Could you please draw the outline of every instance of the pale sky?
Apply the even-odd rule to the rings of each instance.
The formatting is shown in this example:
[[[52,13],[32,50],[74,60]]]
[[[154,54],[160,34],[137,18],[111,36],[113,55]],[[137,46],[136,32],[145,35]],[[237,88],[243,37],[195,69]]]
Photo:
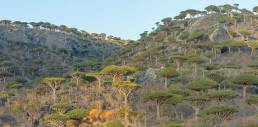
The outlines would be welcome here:
[[[203,8],[211,4],[218,5],[239,3],[241,8],[253,9],[252,8],[258,5],[258,0],[1,0],[0,15],[0,19],[6,19],[30,22],[36,22],[40,21],[49,22],[58,25],[64,24],[70,27],[75,27],[90,32],[102,33],[102,32],[119,37],[126,39],[139,39],[139,34],[146,30],[150,30],[154,26],[155,22],[159,21],[163,18],[168,17],[173,17],[177,15],[180,11],[188,9],[196,9],[203,10]]]

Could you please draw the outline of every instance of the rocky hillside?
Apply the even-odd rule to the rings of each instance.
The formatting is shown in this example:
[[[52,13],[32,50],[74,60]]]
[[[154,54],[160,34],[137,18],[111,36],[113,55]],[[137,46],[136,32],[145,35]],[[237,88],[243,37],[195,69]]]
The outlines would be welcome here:
[[[227,4],[219,6],[211,5],[202,10],[188,9],[173,18],[169,17],[162,19],[150,32],[144,31],[138,41],[121,40],[120,38],[81,31],[74,28],[69,28],[63,25],[59,26],[44,22],[34,23],[13,22],[6,20],[1,20],[0,31],[0,84],[1,88],[0,95],[0,126],[41,127],[257,127],[258,97],[258,6],[254,7],[253,11],[239,8],[237,4],[232,5]]]
[[[97,38],[97,37],[89,34],[85,35],[79,35],[72,32],[68,33],[64,31],[56,30],[50,30],[42,28],[34,28],[27,26],[22,26],[12,23],[9,24],[3,23],[0,26],[0,50],[1,59],[0,63],[1,67],[1,75],[5,75],[8,77],[17,77],[29,80],[37,78],[44,76],[59,76],[64,74],[73,70],[84,71],[94,70],[98,69],[106,64],[108,58],[114,55],[122,50],[124,46],[121,42],[127,42],[119,39],[120,43],[115,43],[111,40]]]

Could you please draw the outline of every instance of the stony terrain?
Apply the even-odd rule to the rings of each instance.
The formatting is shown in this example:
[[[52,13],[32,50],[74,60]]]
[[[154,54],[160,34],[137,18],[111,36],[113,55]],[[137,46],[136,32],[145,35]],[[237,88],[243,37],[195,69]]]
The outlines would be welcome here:
[[[104,34],[89,33],[85,31],[67,27],[63,25],[59,26],[44,22],[32,23],[4,20],[0,21],[0,126],[23,127],[258,127],[258,51],[258,6],[254,7],[252,11],[239,8],[237,4],[231,5],[227,4],[221,6],[209,5],[202,11],[191,9],[185,10],[173,18],[169,17],[163,19],[150,31],[143,31],[139,40],[126,40]]]

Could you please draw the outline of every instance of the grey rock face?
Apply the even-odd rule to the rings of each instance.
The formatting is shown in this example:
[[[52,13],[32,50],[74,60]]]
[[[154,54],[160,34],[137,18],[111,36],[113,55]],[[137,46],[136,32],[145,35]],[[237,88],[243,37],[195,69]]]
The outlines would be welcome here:
[[[15,69],[16,70],[12,72],[16,75],[19,75],[27,79],[35,79],[42,76],[60,76],[67,72],[71,71],[75,68],[81,71],[95,70],[100,68],[104,65],[104,61],[118,52],[122,49],[122,47],[106,41],[94,39],[93,37],[89,37],[85,38],[76,34],[66,33],[62,32],[54,31],[13,26],[0,25],[0,56],[3,60],[1,61],[8,61],[12,63]]]
[[[145,75],[145,79],[148,80],[154,80],[158,77],[157,76],[154,69],[153,68],[149,68],[146,72]]]
[[[76,35],[72,34],[66,34],[59,32],[43,30],[34,29],[21,27],[17,27],[0,25],[0,40],[7,43],[11,43],[13,42],[17,43],[32,44],[38,45],[45,46],[49,48],[54,48],[59,49],[66,48],[68,49],[81,51],[87,49],[86,51],[92,56],[97,55],[102,57],[102,54],[111,54],[114,49],[120,47],[109,43],[103,42],[96,40],[88,39],[84,39]],[[1,46],[4,43],[0,43]]]
[[[212,34],[211,36],[211,40],[216,41],[224,41],[230,39],[230,38],[226,30],[223,26],[219,26]]]

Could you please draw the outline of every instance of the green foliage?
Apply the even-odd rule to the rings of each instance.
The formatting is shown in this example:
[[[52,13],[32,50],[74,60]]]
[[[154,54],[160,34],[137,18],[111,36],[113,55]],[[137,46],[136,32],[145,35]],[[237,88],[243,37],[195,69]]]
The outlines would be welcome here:
[[[190,34],[189,32],[183,32],[180,37],[180,39],[186,40],[185,39],[189,38]]]
[[[205,6],[205,10],[209,12],[219,12],[219,7],[218,7],[214,5],[210,5],[206,7]]]
[[[65,103],[56,103],[52,105],[51,108],[55,110],[64,110],[65,111],[72,108],[73,106],[71,104]]]
[[[256,104],[257,106],[258,102],[258,96],[257,95],[253,95],[251,96],[245,101],[249,104]]]
[[[121,121],[115,120],[113,121],[109,121],[103,124],[101,127],[125,127],[125,126]]]
[[[200,115],[203,116],[215,115],[222,114],[220,115],[226,114],[230,115],[231,114],[238,112],[238,107],[234,105],[216,105],[218,106],[213,106],[203,110],[203,111],[200,112]]]
[[[173,94],[171,94],[165,91],[148,91],[150,92],[146,92],[145,95],[145,99],[150,100],[158,100],[163,98],[167,98],[166,99],[173,96]]]
[[[174,95],[171,97],[170,97],[163,102],[166,104],[170,104],[175,105],[182,102],[183,100],[183,96],[181,95],[172,94]]]
[[[9,81],[8,83],[7,81],[6,88],[9,89],[18,89],[23,87],[24,85],[15,81]]]
[[[205,67],[204,68],[207,70],[217,70],[221,67],[217,64],[207,64],[203,66]]]
[[[186,127],[184,125],[180,124],[168,124],[160,126],[161,127]]]
[[[202,95],[204,96],[188,96],[184,98],[184,100],[194,102],[205,102],[210,101],[210,98],[208,96]]]
[[[14,96],[15,96],[15,94],[10,92],[8,92],[2,91],[4,92],[0,92],[0,99],[6,100],[11,97]]]
[[[48,84],[48,83],[53,84],[59,83],[65,80],[64,78],[58,77],[48,77],[50,78],[45,78],[42,80],[44,84],[45,83]]]
[[[122,61],[129,65],[134,65],[142,70],[137,75],[137,81],[149,83],[145,78],[144,74],[147,68],[157,68],[161,66],[173,66],[176,64],[178,72],[173,68],[168,67],[157,70],[155,73],[161,77],[166,77],[165,81],[167,85],[167,78],[178,76],[180,70],[180,76],[173,85],[178,87],[164,90],[150,91],[145,94],[144,98],[149,101],[154,101],[157,106],[157,112],[161,104],[178,104],[184,100],[190,102],[197,114],[198,110],[203,108],[197,104],[202,105],[211,100],[223,100],[235,98],[239,95],[231,90],[225,90],[213,91],[208,89],[216,88],[220,84],[230,84],[226,82],[231,79],[226,77],[230,75],[221,75],[217,72],[224,71],[223,68],[233,68],[235,72],[243,66],[243,72],[252,72],[256,71],[254,65],[251,69],[246,67],[246,62],[251,63],[255,58],[249,60],[240,65],[238,61],[231,63],[221,63],[221,60],[232,61],[229,57],[236,57],[237,54],[231,54],[225,55],[222,53],[215,58],[221,48],[232,46],[238,48],[249,46],[254,53],[258,45],[256,41],[247,42],[231,40],[223,42],[203,42],[197,40],[208,39],[208,35],[214,35],[214,40],[219,39],[221,34],[219,20],[227,25],[233,25],[229,32],[233,34],[234,40],[237,35],[236,29],[243,35],[247,37],[255,32],[251,28],[247,30],[241,29],[252,19],[254,26],[257,16],[249,16],[250,13],[244,9],[241,10],[228,4],[220,6],[211,5],[205,8],[209,13],[214,13],[222,12],[219,14],[210,14],[202,18],[208,12],[191,9],[183,11],[173,19],[169,17],[162,20],[163,24],[156,23],[157,28],[150,32],[144,31],[137,45],[130,44],[122,46],[116,44],[113,48],[98,42],[100,38],[107,38],[105,34],[90,33],[62,25],[58,26],[45,22],[33,23],[27,23],[16,21],[1,21],[1,23],[8,24],[13,23],[12,27],[29,24],[38,29],[33,30],[34,35],[39,35],[36,30],[44,28],[48,31],[57,30],[60,35],[65,34],[67,42],[81,40],[85,41],[85,44],[76,43],[70,48],[43,48],[32,45],[25,46],[24,42],[7,42],[11,49],[15,49],[26,47],[26,54],[17,57],[13,55],[21,53],[11,53],[12,59],[4,58],[8,53],[1,54],[0,65],[3,71],[0,74],[1,79],[6,79],[6,84],[3,84],[9,89],[20,88],[25,85],[38,84],[34,79],[45,76],[60,76],[65,72],[70,72],[73,65],[75,70],[81,71],[70,74],[70,76],[78,79],[78,77],[91,82],[98,80],[100,84],[104,86],[99,89],[94,85],[90,85],[80,86],[84,89],[71,89],[68,85],[58,88],[57,84],[60,85],[65,79],[61,77],[51,77],[43,79],[43,82],[51,87],[53,91],[53,95],[60,95],[61,102],[67,102],[67,98],[75,97],[79,99],[85,99],[90,103],[85,104],[79,102],[81,107],[93,105],[96,101],[105,104],[102,108],[107,109],[104,99],[113,90],[113,86],[121,94],[118,98],[122,95],[127,95],[135,88],[141,87],[141,85],[134,82],[134,80],[124,75],[136,72],[135,67],[125,66],[119,66]],[[97,111],[93,113],[92,118],[87,118],[88,113],[87,109],[78,109],[67,103],[56,103],[50,107],[54,110],[60,110],[59,114],[54,114],[46,115],[44,119],[64,125],[64,123],[59,121],[67,121],[65,126],[69,127],[82,126],[82,122],[94,126],[96,126],[92,124],[104,122],[103,116],[107,115],[105,111],[101,113]],[[19,113],[22,107],[28,108],[28,113],[43,106],[39,104],[34,107],[34,101],[41,101],[45,104],[46,88],[39,86],[40,88],[33,88],[23,96],[10,99],[11,103],[10,109],[14,113]],[[218,115],[226,113],[225,116],[237,112],[236,106],[226,105],[212,106],[199,113],[203,116]],[[238,76],[233,79],[233,83],[241,85],[258,85],[257,75],[250,75],[248,76]],[[205,71],[206,79],[195,80],[185,85],[193,76],[188,72],[191,72],[192,63],[196,69],[197,64],[204,67]],[[102,127],[124,127],[122,120],[118,118],[120,120],[110,121],[106,121]],[[155,126],[160,126],[156,124],[165,124],[160,127],[183,127],[185,124],[167,124],[160,120],[149,123]],[[141,116],[131,113],[130,105],[128,105],[128,109],[124,108],[124,112],[129,111],[129,121],[132,122],[137,119],[141,121]],[[108,108],[111,115],[122,102],[112,102],[108,99]],[[0,100],[6,100],[15,95],[7,92],[0,92]],[[251,96],[245,101],[249,104],[258,104],[258,96]],[[134,98],[129,98],[129,100],[133,100],[130,104],[139,103],[143,101],[137,100],[139,96],[137,92]],[[100,73],[88,74],[83,74],[89,70],[95,71],[100,69],[104,66],[106,66]],[[118,43],[122,41],[121,38],[109,36],[108,39]],[[117,84],[110,86],[110,75],[113,75],[113,82],[117,81]],[[210,58],[210,64],[205,65],[201,64],[207,62],[206,57]],[[21,76],[25,79],[17,80],[12,76]],[[18,62],[23,60],[28,60],[32,59],[32,62]],[[35,94],[40,100],[31,99]],[[196,51],[196,55],[190,55],[192,51]],[[95,56],[92,52],[101,51]],[[20,104],[13,100],[21,99]],[[203,21],[204,25],[197,28],[193,28],[202,24]],[[244,17],[248,22],[242,23]],[[0,48],[7,49],[6,44]],[[40,66],[35,68],[33,62]],[[222,64],[211,64],[213,61]],[[258,7],[254,7],[254,11],[257,12]],[[246,57],[242,55],[248,51],[244,50],[241,56]],[[92,44],[86,42],[94,40]],[[172,62],[168,57],[172,55]],[[154,59],[158,61],[154,66]],[[152,85],[154,82],[150,82],[150,90]],[[33,102],[33,106],[26,105]],[[63,83],[71,85],[68,81]],[[152,120],[147,116],[147,121]],[[213,18],[215,21],[208,21]],[[93,59],[86,57],[85,56],[93,57]],[[60,93],[55,91],[60,89]],[[191,115],[188,111],[187,116]],[[239,28],[233,28],[238,25]],[[83,37],[77,39],[77,36]],[[202,76],[198,74],[197,78]],[[17,114],[16,118],[21,115]],[[104,50],[108,50],[109,54]],[[171,119],[169,114],[168,119]],[[109,45],[111,44],[105,41]]]
[[[73,77],[81,77],[85,75],[85,73],[76,71],[77,72],[74,72],[70,74],[72,78]]]
[[[186,87],[189,89],[197,91],[200,91],[213,88],[217,87],[217,83],[214,81],[207,79],[201,79],[199,80],[195,80],[189,83],[188,83]]]
[[[250,41],[246,44],[253,48],[258,48],[258,42],[256,41]]]
[[[104,74],[115,74],[113,73],[124,74],[133,73],[137,70],[133,67],[127,66],[121,66],[112,65],[105,67],[102,71],[101,69],[101,73]]]
[[[11,77],[13,75],[11,73],[7,72],[0,72],[0,77]]]
[[[146,95],[144,96],[146,100],[149,100],[154,101],[160,104],[172,104],[174,105],[181,102],[183,100],[183,96],[181,95],[172,94],[172,93],[165,91],[150,91],[144,94]]]
[[[258,13],[258,6],[254,6],[256,7],[253,7],[253,12],[254,12]]]
[[[87,117],[88,111],[89,110],[84,109],[80,108],[82,109],[74,109],[66,113],[67,116],[71,119],[77,120],[81,120],[86,117]]]
[[[212,74],[208,74],[207,77],[207,78],[216,82],[221,83],[224,79],[225,81],[225,77],[217,73],[210,73]]]
[[[93,72],[89,73],[87,73],[81,78],[89,82],[93,82],[97,80],[97,78],[102,76],[102,74]]]
[[[169,67],[165,67],[167,68],[163,68],[156,71],[157,74],[163,77],[174,77],[179,75],[179,74],[176,70],[176,69]]]
[[[11,111],[14,113],[18,113],[22,111],[22,106],[20,102],[16,101],[12,103],[11,107]]]
[[[221,101],[225,99],[232,99],[238,96],[238,93],[235,92],[231,90],[220,90],[218,91],[213,91],[209,93],[208,94],[209,97],[213,99],[218,99],[216,100]]]
[[[218,49],[225,47],[226,46],[225,43],[214,43],[209,46],[212,48],[220,48]]]
[[[249,124],[251,125],[240,126],[243,127],[257,127],[258,125],[258,124]]]
[[[203,56],[195,55],[192,55],[188,56],[188,61],[191,62],[196,63],[200,63],[205,61],[205,58]]]
[[[176,59],[182,61],[184,61],[188,59],[188,56],[183,54],[175,54],[171,56],[172,59]]]
[[[186,89],[182,89],[171,87],[168,89],[168,92],[174,94],[178,95],[187,96],[191,93],[190,91]]]
[[[233,63],[227,63],[225,64],[224,64],[220,67],[225,68],[238,69],[242,68],[241,67],[239,64]]]
[[[232,17],[225,15],[221,17],[219,21],[220,23],[233,22],[234,20]]]
[[[238,31],[240,32],[238,33],[240,33],[245,36],[248,36],[252,34],[252,33],[247,30],[242,29]]]
[[[234,76],[233,83],[240,85],[257,85],[258,83],[258,77],[254,75],[248,74],[241,74],[239,75],[235,77]]]
[[[67,120],[66,125],[66,127],[78,127],[78,121],[74,120]]]
[[[172,18],[170,17],[166,17],[168,18],[165,18],[161,20],[164,24],[165,25],[167,25],[168,27],[169,23],[173,22],[172,21]]]
[[[28,82],[28,80],[24,78],[20,77],[18,77],[14,80],[18,83],[24,84]]]
[[[248,45],[243,41],[229,40],[225,42],[223,42],[227,45],[239,47],[243,47]]]
[[[124,81],[116,85],[117,88],[126,88],[124,89],[129,88],[130,89],[131,88],[135,88],[143,86],[142,85],[129,81]]]
[[[49,114],[45,116],[44,119],[48,121],[65,121],[69,119],[70,118],[66,115],[62,114]]]
[[[193,32],[195,33],[191,33],[189,38],[190,40],[199,39],[202,37],[204,37],[202,36],[206,33],[202,32]]]

